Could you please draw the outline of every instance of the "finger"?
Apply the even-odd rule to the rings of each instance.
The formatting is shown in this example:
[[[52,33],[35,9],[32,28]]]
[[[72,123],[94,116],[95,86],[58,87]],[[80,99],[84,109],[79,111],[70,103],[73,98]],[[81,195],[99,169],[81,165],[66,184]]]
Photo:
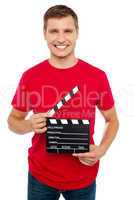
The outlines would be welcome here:
[[[90,156],[91,157],[95,157],[95,153],[92,153],[92,151],[93,151],[98,147],[95,145],[90,145],[89,147],[90,151],[89,152],[81,153],[76,153],[72,154],[73,156],[82,157]]]
[[[89,161],[91,160],[87,161],[83,161],[82,159],[79,159],[80,162],[85,165],[90,166],[94,165],[96,162],[97,161]]]
[[[48,117],[48,114],[46,113],[37,113],[36,115],[35,113],[33,117],[36,118],[41,118],[42,117],[43,118]]]
[[[37,123],[46,122],[46,118],[41,118],[43,117],[34,119],[34,122]]]
[[[84,158],[88,157],[92,157],[95,158],[96,156],[97,155],[93,152],[89,152],[85,153],[76,153],[72,154],[73,156],[78,157]]]
[[[39,134],[44,133],[47,131],[47,127],[45,127],[41,129],[35,129],[35,133]]]
[[[78,158],[84,161],[96,162],[94,161],[96,161],[96,158]]]
[[[89,165],[89,163],[87,163],[81,160],[79,160],[82,164],[87,165]]]
[[[88,156],[88,152],[86,153],[74,153],[71,155],[78,157],[83,157],[81,156],[85,157]]]
[[[79,159],[80,162],[85,165],[89,166],[93,165],[94,162],[89,162],[91,161],[86,162],[82,160]]]
[[[45,127],[46,126],[46,122],[40,122],[42,123],[35,124],[33,127],[36,129],[41,129]]]
[[[81,160],[85,162],[95,162],[97,160],[93,158],[78,158]]]

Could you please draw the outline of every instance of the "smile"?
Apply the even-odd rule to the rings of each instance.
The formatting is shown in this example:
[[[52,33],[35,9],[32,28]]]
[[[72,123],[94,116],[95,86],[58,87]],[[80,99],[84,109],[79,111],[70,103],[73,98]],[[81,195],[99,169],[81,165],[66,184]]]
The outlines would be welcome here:
[[[55,47],[61,50],[63,50],[69,45],[54,45]]]

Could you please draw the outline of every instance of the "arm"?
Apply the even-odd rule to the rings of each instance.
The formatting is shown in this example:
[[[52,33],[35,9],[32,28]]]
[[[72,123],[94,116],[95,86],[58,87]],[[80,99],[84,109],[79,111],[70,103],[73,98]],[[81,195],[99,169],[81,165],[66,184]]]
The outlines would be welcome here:
[[[42,113],[34,114],[28,119],[26,119],[27,114],[28,114],[27,112],[23,112],[18,110],[14,108],[13,108],[10,114],[9,113],[8,122],[8,126],[10,130],[14,132],[22,135],[23,134],[30,133],[28,132],[34,131],[38,133],[43,133],[48,129],[44,126],[46,126],[46,119],[47,115],[46,113]]]
[[[104,150],[102,151],[105,152],[106,154],[106,152],[112,143],[115,138],[119,127],[119,123],[115,108],[114,107],[110,109],[105,111],[100,110],[101,113],[105,120],[105,129],[103,135],[103,137],[100,143],[100,148]]]
[[[105,111],[101,110],[100,111],[105,120],[105,128],[104,132],[103,137],[99,145],[99,146],[94,145],[90,145],[90,152],[85,153],[73,154],[73,156],[75,156],[79,158],[80,162],[86,165],[90,165],[89,166],[93,165],[105,154],[115,138],[118,130],[119,124],[115,108],[114,107],[110,109]]]

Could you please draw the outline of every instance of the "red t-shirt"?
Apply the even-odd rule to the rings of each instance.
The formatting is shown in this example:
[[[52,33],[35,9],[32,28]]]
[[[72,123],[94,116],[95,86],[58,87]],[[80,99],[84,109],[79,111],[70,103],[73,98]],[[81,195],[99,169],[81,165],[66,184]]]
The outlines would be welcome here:
[[[82,119],[90,119],[90,140],[92,145],[94,143],[93,136],[94,132],[95,116],[95,112],[96,106],[102,110],[106,110],[111,108],[114,104],[112,93],[105,72],[79,59],[77,64],[69,68],[63,69],[58,69],[53,66],[46,60],[29,69],[23,74],[19,84],[12,102],[13,107],[19,110],[24,112],[32,110],[35,113],[46,112],[50,109],[67,94],[70,90],[76,86],[78,86],[80,91],[78,92],[55,113],[53,117],[59,118]],[[61,190],[78,189],[82,188],[91,184],[96,178],[99,166],[99,160],[94,166],[88,166],[81,163],[77,157],[74,157],[70,154],[62,154],[48,153],[46,150],[46,134],[37,134],[35,133],[32,139],[32,145],[29,149],[28,154],[29,170],[32,175],[39,181],[50,186]]]

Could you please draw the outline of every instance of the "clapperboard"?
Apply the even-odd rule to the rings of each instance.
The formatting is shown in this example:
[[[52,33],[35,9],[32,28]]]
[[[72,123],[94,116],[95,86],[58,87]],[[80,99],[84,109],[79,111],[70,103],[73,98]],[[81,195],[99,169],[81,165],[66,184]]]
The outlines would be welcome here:
[[[90,139],[89,132],[89,120],[83,119],[84,120],[78,119],[60,119],[52,118],[53,114],[59,109],[76,94],[79,90],[80,89],[76,86],[60,101],[49,111],[48,112],[49,116],[50,116],[47,120],[46,142],[46,150],[51,153],[78,153],[85,152],[89,151],[89,143]]]

